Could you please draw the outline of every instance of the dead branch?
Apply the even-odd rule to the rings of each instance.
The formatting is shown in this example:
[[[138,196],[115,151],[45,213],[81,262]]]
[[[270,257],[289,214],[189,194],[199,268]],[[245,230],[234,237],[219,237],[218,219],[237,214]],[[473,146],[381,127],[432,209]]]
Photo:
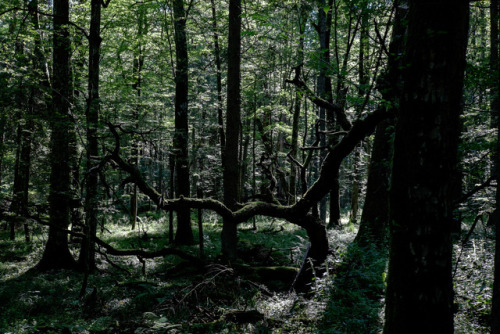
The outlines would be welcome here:
[[[135,249],[119,250],[108,244],[96,237],[95,240],[96,244],[104,248],[108,254],[116,256],[136,256],[140,258],[144,258],[148,259],[166,256],[169,255],[175,255],[186,260],[203,265],[203,261],[196,257],[178,249],[172,248],[163,248],[159,250],[155,251],[148,251],[140,249]]]
[[[129,276],[131,275],[130,271],[125,268],[122,267],[115,263],[110,259],[106,253],[102,252],[98,249],[97,248],[96,252],[103,256],[106,261],[107,262],[113,267],[128,274]]]
[[[457,205],[465,201],[471,197],[478,192],[488,187],[492,186],[491,183],[495,178],[494,176],[490,176],[485,182],[481,184],[476,186],[468,192],[467,193],[462,195],[456,202],[455,205]]]

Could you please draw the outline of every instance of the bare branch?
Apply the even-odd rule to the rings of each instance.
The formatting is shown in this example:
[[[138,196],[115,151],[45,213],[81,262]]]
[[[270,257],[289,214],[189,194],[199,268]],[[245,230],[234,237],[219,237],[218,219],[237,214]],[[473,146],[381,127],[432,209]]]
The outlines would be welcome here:
[[[318,106],[334,112],[340,125],[341,125],[343,129],[347,131],[352,127],[342,107],[334,103],[330,103],[330,102],[316,95],[306,84],[300,77],[300,66],[295,67],[295,75],[294,79],[290,80],[286,80],[286,82],[295,85],[297,89],[298,89],[306,95],[309,100]]]
[[[476,186],[468,192],[460,197],[455,204],[459,204],[465,201],[469,198],[471,197],[478,192],[488,187],[492,186],[491,183],[495,178],[494,176],[490,176],[485,182],[481,184]]]

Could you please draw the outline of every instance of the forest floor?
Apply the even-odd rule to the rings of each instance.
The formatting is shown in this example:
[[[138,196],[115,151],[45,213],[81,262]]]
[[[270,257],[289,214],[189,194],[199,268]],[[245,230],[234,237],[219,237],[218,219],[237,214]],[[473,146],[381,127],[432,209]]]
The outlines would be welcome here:
[[[380,333],[382,325],[387,256],[373,249],[360,249],[350,244],[357,231],[351,224],[329,232],[333,254],[329,257],[323,276],[315,277],[308,292],[289,291],[294,275],[301,263],[307,244],[305,233],[292,225],[279,220],[258,221],[256,230],[249,224],[241,226],[239,234],[243,261],[229,266],[220,262],[220,226],[215,216],[205,215],[204,238],[206,267],[201,267],[172,256],[144,260],[133,257],[98,256],[98,272],[91,276],[84,297],[79,297],[84,274],[67,271],[39,273],[30,270],[40,258],[46,239],[45,228],[35,228],[32,244],[25,244],[21,231],[15,241],[7,241],[7,232],[0,232],[0,333],[274,333],[341,333],[358,334]],[[489,333],[487,325],[491,298],[493,252],[492,231],[479,223],[464,247],[459,242],[455,247],[455,258],[461,257],[458,265],[454,266],[454,280],[456,295],[456,333]],[[131,232],[126,218],[114,218],[99,237],[119,249],[138,248],[156,250],[168,245],[165,233],[168,223],[164,216],[152,214],[140,219],[138,228]],[[194,256],[199,253],[198,245],[181,248]],[[471,227],[464,225],[464,232]]]

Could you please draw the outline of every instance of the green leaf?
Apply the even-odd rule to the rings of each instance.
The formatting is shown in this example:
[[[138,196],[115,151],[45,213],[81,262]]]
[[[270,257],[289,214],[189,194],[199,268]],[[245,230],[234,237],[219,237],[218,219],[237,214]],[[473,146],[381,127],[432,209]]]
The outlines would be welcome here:
[[[328,13],[330,10],[330,5],[329,7],[328,5],[323,8],[323,9],[325,13],[325,14],[329,14]]]

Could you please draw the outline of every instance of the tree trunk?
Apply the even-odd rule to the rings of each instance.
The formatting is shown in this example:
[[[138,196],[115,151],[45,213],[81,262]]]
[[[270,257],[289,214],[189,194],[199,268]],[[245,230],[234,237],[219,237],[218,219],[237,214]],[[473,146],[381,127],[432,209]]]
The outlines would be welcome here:
[[[100,110],[99,90],[100,56],[100,52],[101,38],[100,34],[101,12],[101,0],[91,0],[91,15],[89,39],[89,61],[88,96],[86,111],[87,133],[86,169],[88,173],[85,186],[86,190],[85,201],[85,231],[86,239],[82,243],[79,261],[83,269],[87,272],[92,272],[95,268],[95,245],[94,238],[97,232],[98,218],[98,175],[97,170],[90,171],[94,166],[93,161],[99,156],[98,147],[98,126]]]
[[[52,112],[50,116],[51,134],[51,164],[49,206],[49,237],[42,258],[36,267],[40,270],[61,269],[72,269],[76,267],[76,263],[69,250],[67,233],[63,230],[67,229],[70,222],[70,207],[71,195],[70,186],[71,182],[70,173],[70,162],[73,158],[70,154],[70,133],[72,129],[70,114],[70,105],[69,101],[71,92],[69,64],[71,47],[68,28],[69,24],[69,0],[54,0],[53,11],[53,47],[53,89]]]
[[[358,77],[359,79],[358,96],[362,102],[366,99],[366,95],[369,90],[367,86],[369,85],[369,78],[365,69],[367,60],[369,53],[369,31],[368,21],[369,17],[367,11],[367,3],[363,2],[361,5],[361,25],[359,39]],[[353,179],[351,191],[351,199],[350,222],[356,224],[357,222],[359,206],[359,197],[361,189],[361,177],[359,169],[361,161],[361,145],[354,150],[353,159]],[[366,104],[362,103],[357,106],[357,118],[361,115]]]
[[[490,64],[490,69],[492,74],[491,87],[491,100],[490,104],[492,123],[493,128],[500,129],[500,71],[498,63],[499,57],[499,39],[498,35],[499,31],[499,0],[492,0],[490,4],[490,31],[491,35]],[[500,190],[497,186],[495,199],[496,203],[495,211],[491,216],[492,222],[495,227],[495,239],[494,280],[492,298],[491,321],[491,334],[500,334],[500,240]],[[496,180],[498,185],[500,178],[500,133],[497,137],[496,147],[494,151],[492,165],[493,163],[492,175]]]
[[[3,165],[5,149],[5,134],[7,121],[7,117],[5,113],[0,114],[0,188],[1,188],[3,180]],[[0,101],[3,105],[3,95],[2,97],[2,101]],[[0,84],[3,84],[2,80],[1,82],[0,80]]]
[[[366,195],[358,233],[355,240],[360,245],[367,245],[373,242],[377,245],[382,246],[386,240],[388,223],[389,207],[389,194],[390,162],[392,158],[392,134],[393,120],[385,120],[378,125],[376,130],[368,173]],[[405,23],[407,15],[406,0],[402,0],[395,3],[396,9],[389,51],[389,58],[386,72],[380,80],[377,87],[381,93],[384,101],[390,101],[387,105],[382,107],[387,109],[387,112],[395,113],[394,107],[399,104],[398,97],[401,92],[401,84],[402,80],[401,73],[402,64],[400,55],[404,50],[404,43],[407,27]]]
[[[142,72],[144,60],[142,40],[148,31],[148,27],[146,13],[146,8],[142,5],[138,5],[137,10],[137,38],[138,44],[134,49],[134,54],[132,72],[134,80],[132,87],[136,92],[136,103],[132,113],[135,131],[139,129],[140,115],[142,111]],[[130,217],[131,229],[134,230],[136,226],[138,211],[138,194],[136,185],[132,184],[130,199]],[[139,164],[139,142],[138,135],[134,133],[131,140],[131,158],[136,168]]]
[[[14,170],[13,195],[13,199],[11,204],[10,211],[18,215],[23,216],[23,211],[27,213],[27,195],[29,179],[29,164],[31,144],[31,130],[26,128],[29,116],[27,112],[28,110],[28,105],[25,101],[25,96],[28,92],[24,78],[21,77],[17,82],[17,90],[14,97],[17,110],[16,115],[19,122],[17,127],[16,140],[16,150]],[[18,39],[15,44],[15,48],[16,66],[20,68],[28,65],[25,60],[24,53],[24,41]],[[16,220],[10,221],[10,240],[15,240]],[[26,144],[25,139],[28,139],[28,147]],[[25,30],[24,25],[20,29]],[[25,199],[25,188],[26,190],[26,202]]]
[[[238,202],[239,186],[239,163],[238,159],[239,137],[241,120],[240,111],[241,100],[240,93],[241,35],[241,0],[229,0],[229,25],[228,48],[228,70],[227,87],[226,142],[223,159],[224,204],[233,210]],[[222,251],[225,256],[232,258],[236,257],[237,231],[235,222],[229,219],[224,219],[222,233]]]
[[[219,39],[217,25],[217,21],[215,1],[211,0],[212,10],[213,28],[214,48],[216,69],[217,73],[216,75],[217,85],[217,108],[218,130],[220,145],[221,153],[221,157],[223,156],[223,152],[225,147],[225,137],[223,117],[222,89],[222,78],[221,61],[220,54]]]
[[[319,65],[319,75],[317,81],[317,95],[322,98],[333,103],[331,79],[329,75],[330,68],[330,35],[332,19],[332,14],[333,0],[328,0],[328,5],[329,11],[325,13],[326,4],[325,0],[320,0],[318,3],[318,23],[316,27],[319,37],[320,50]],[[325,109],[320,107],[319,109],[320,131],[325,132],[328,118],[329,128],[333,127],[333,113],[327,118]],[[324,222],[326,221],[327,201],[326,197],[320,201],[319,210],[320,219]],[[326,135],[321,134],[320,147],[325,147],[327,143]],[[326,150],[322,150],[320,154],[320,165],[326,157],[327,152]],[[331,191],[329,196],[333,196],[333,200],[338,199],[338,192],[337,194]]]
[[[451,271],[452,252],[451,229],[453,217],[453,181],[448,177],[456,172],[459,134],[459,123],[462,95],[468,22],[468,1],[452,2],[443,0],[425,1],[411,0],[409,8],[409,24],[405,58],[404,87],[401,96],[400,113],[396,129],[390,199],[391,238],[389,268],[386,297],[384,334],[415,333],[453,333],[453,289]]]
[[[169,158],[169,169],[170,173],[169,182],[169,199],[173,199],[175,196],[175,190],[174,192],[175,184],[175,155],[170,153]],[[171,245],[174,241],[174,233],[173,214],[173,210],[169,211],[169,231],[168,229],[169,237],[169,242]]]
[[[174,146],[176,157],[176,192],[177,196],[190,197],[188,149],[188,59],[186,33],[186,14],[184,8],[183,0],[174,0],[173,4],[175,32],[176,59],[175,96],[175,123]],[[176,244],[192,244],[194,241],[191,225],[190,212],[189,208],[183,208],[177,211],[177,228],[175,238]]]
[[[392,123],[387,120],[382,122],[377,126],[368,173],[366,195],[358,233],[356,237],[356,242],[361,245],[367,245],[373,242],[378,245],[382,245],[386,238],[386,232],[388,217],[388,203],[389,189],[390,165],[392,149],[391,140],[391,131]]]

